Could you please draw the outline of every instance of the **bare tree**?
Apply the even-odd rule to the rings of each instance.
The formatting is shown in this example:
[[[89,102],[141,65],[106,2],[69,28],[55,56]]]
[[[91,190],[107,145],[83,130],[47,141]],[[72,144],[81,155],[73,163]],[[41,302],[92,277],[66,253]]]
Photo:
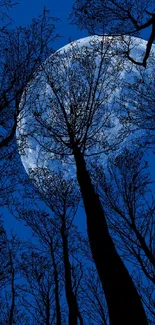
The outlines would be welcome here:
[[[144,153],[142,149],[140,150],[132,151],[128,149],[114,159],[110,160],[107,165],[107,169],[105,173],[101,165],[96,171],[93,176],[96,183],[97,188],[105,209],[109,227],[118,249],[124,261],[125,260],[131,264],[134,270],[132,276],[140,294],[147,307],[149,312],[151,311],[153,317],[154,304],[153,301],[153,295],[155,280],[155,253],[154,249],[155,227],[154,221],[155,207],[155,203],[153,193],[154,181],[150,179],[147,161],[142,160]]]
[[[114,234],[118,234],[123,241],[122,246],[122,251],[125,253],[127,246],[129,251],[129,261],[134,255],[139,263],[145,275],[155,284],[155,276],[154,269],[155,265],[154,254],[154,223],[155,203],[151,185],[155,182],[149,178],[148,169],[148,163],[142,159],[144,155],[142,150],[137,150],[132,152],[128,149],[111,161],[108,162],[107,172],[105,172],[101,166],[98,170],[94,178],[97,184],[102,202],[106,210],[107,216]]]
[[[142,1],[110,0],[106,1],[102,0],[95,1],[93,0],[89,1],[85,0],[77,1],[74,2],[72,13],[70,17],[73,23],[77,24],[81,29],[86,28],[90,34],[98,34],[102,35],[106,34],[116,36],[121,35],[121,42],[127,46],[124,51],[124,54],[129,61],[133,63],[134,66],[144,67],[147,71],[149,60],[152,60],[152,68],[154,65],[155,57],[153,53],[155,36],[155,9],[154,2],[141,0]],[[124,125],[125,129],[130,126],[149,130],[148,143],[154,144],[154,120],[155,112],[154,105],[155,101],[154,92],[154,73],[146,82],[145,73],[142,69],[140,73],[144,82],[143,86],[137,77],[133,85],[129,84],[128,93],[125,94],[122,87],[122,97],[124,101],[124,110],[125,114],[124,119]],[[143,46],[143,50],[141,55],[133,54],[132,49],[137,43],[142,44],[142,39],[134,39],[134,46],[132,42],[133,36],[138,36],[142,37],[144,32],[144,38],[148,37],[147,40]],[[128,103],[126,106],[125,102],[130,100],[130,109]],[[129,79],[129,70],[126,82],[127,83]],[[125,35],[129,35],[127,39]]]
[[[152,148],[154,144],[155,140],[155,130],[154,126],[155,112],[155,102],[154,89],[155,85],[154,70],[154,59],[155,61],[154,49],[150,55],[148,62],[152,68],[152,72],[149,78],[147,78],[147,69],[142,71],[139,66],[139,76],[135,77],[133,84],[131,84],[128,77],[129,75],[126,76],[126,81],[121,93],[120,97],[118,98],[118,102],[123,104],[122,107],[122,111],[124,112],[124,116],[121,117],[121,122],[124,126],[124,130],[134,129],[141,130],[139,131],[145,130],[148,134],[146,142],[146,146]],[[125,95],[125,91],[126,86],[128,90]]]
[[[92,1],[84,0],[76,0],[73,6],[73,10],[71,16],[72,22],[78,25],[82,29],[86,29],[92,34],[96,34],[123,35],[139,35],[139,32],[145,30],[149,27],[151,30],[149,34],[145,53],[142,61],[138,61],[133,59],[133,63],[146,67],[147,61],[150,54],[151,48],[155,38],[155,9],[153,0],[148,1],[142,0],[136,2],[132,0],[131,1],[123,0],[107,0],[109,1],[102,0]]]
[[[43,12],[37,19],[34,19],[30,25],[26,27],[9,28],[9,26],[5,27],[5,32],[0,30],[0,38],[1,42],[0,55],[0,185],[0,192],[1,206],[9,206],[9,195],[10,197],[15,190],[16,192],[19,182],[19,161],[15,136],[17,122],[17,118],[19,111],[19,105],[22,93],[26,85],[31,79],[34,73],[45,59],[51,54],[52,50],[51,45],[57,36],[55,32],[55,23],[57,20],[51,17],[48,11],[45,8]],[[1,1],[1,4],[7,3],[11,5],[12,1]]]
[[[83,298],[85,310],[85,316],[88,321],[89,324],[107,325],[108,323],[108,311],[103,292],[102,288],[101,283],[94,267],[89,267],[85,276],[83,284]]]
[[[23,310],[20,304],[20,294],[19,285],[21,277],[19,270],[19,264],[21,249],[21,242],[13,235],[9,240],[7,237],[4,229],[1,223],[0,248],[2,257],[1,262],[2,260],[0,275],[0,286],[1,290],[0,299],[1,306],[0,307],[0,323],[3,324],[12,325],[16,323],[20,324],[22,318],[22,324],[27,325],[29,320],[28,315]]]
[[[26,213],[24,209],[20,214],[20,215],[34,231],[44,244],[48,253],[50,253],[54,271],[56,278],[57,288],[59,288],[60,277],[61,279],[61,284],[63,279],[68,309],[68,324],[78,324],[78,318],[81,325],[83,324],[83,319],[78,304],[78,292],[80,284],[80,278],[82,275],[82,266],[78,258],[79,250],[78,239],[76,235],[76,229],[73,224],[73,221],[78,208],[79,194],[76,183],[68,180],[65,180],[62,173],[49,173],[47,169],[38,169],[37,172],[31,174],[31,178],[35,183],[35,179],[37,178],[43,191],[41,198],[44,199],[47,204],[53,212],[53,216],[41,214],[37,217],[37,211],[33,218],[31,211]],[[60,272],[60,265],[63,271]],[[77,243],[74,242],[76,238]]]
[[[60,171],[58,174],[52,175],[46,172],[46,177],[43,176],[43,187],[45,192],[45,196],[48,204],[59,219],[60,225],[59,227],[62,240],[63,254],[64,267],[65,279],[65,289],[66,295],[69,311],[69,323],[70,325],[74,324],[77,325],[79,320],[81,325],[83,325],[83,319],[79,309],[76,293],[77,289],[73,288],[72,269],[69,253],[69,233],[73,232],[72,237],[75,232],[72,224],[78,207],[79,195],[76,183],[63,178],[63,175]],[[35,176],[38,177],[38,172]]]
[[[56,38],[54,21],[55,23],[56,19],[50,17],[49,13],[45,8],[43,14],[36,19],[33,20],[30,26],[26,27],[17,27],[16,30],[7,28],[5,31],[0,33],[1,46],[0,53],[0,100],[1,122],[1,126],[0,130],[1,134],[0,148],[7,146],[14,137],[16,129],[17,119],[19,111],[19,104],[24,88],[31,79],[34,73],[40,65],[51,53],[50,43]]]
[[[142,324],[147,324],[147,320],[138,294],[131,278],[119,255],[116,250],[107,226],[105,211],[91,179],[89,167],[89,159],[94,156],[98,157],[116,146],[115,137],[109,139],[109,132],[106,133],[108,126],[112,127],[112,120],[109,116],[114,116],[109,102],[109,98],[116,86],[116,82],[119,71],[118,65],[114,64],[112,60],[114,54],[107,56],[112,41],[105,43],[100,42],[96,43],[92,41],[93,45],[89,51],[87,47],[78,49],[78,45],[73,45],[69,53],[61,52],[50,58],[43,69],[41,74],[36,77],[25,95],[27,100],[25,106],[21,112],[19,131],[22,130],[19,140],[19,143],[22,149],[22,139],[27,138],[27,146],[23,149],[28,157],[29,152],[37,148],[38,143],[41,149],[38,158],[51,164],[56,161],[75,164],[77,181],[79,185],[85,209],[87,220],[87,228],[90,245],[95,264],[104,290],[108,306],[110,320],[111,324],[137,324],[138,322]],[[33,123],[27,121],[27,114],[31,115]],[[96,63],[96,56],[100,57]],[[72,64],[69,63],[72,57]]]
[[[0,287],[1,287],[5,284],[5,280],[7,280],[9,272],[10,262],[8,257],[9,257],[8,251],[7,240],[7,236],[3,226],[2,222],[1,220],[0,229],[0,243],[1,251],[0,249],[1,257],[0,255],[1,259],[0,278]]]
[[[20,219],[26,221],[26,223],[33,231],[33,233],[39,243],[34,245],[33,242],[30,246],[29,250],[32,251],[31,254],[30,260],[34,261],[34,276],[31,276],[27,266],[29,262],[29,254],[23,255],[23,263],[26,267],[21,268],[29,282],[29,289],[27,290],[27,284],[24,290],[26,290],[33,296],[36,302],[35,305],[38,314],[37,319],[41,317],[40,321],[44,321],[42,319],[43,316],[45,322],[46,317],[48,318],[49,324],[52,324],[51,317],[55,319],[56,324],[59,325],[63,324],[62,321],[62,311],[61,298],[63,285],[62,276],[58,275],[61,269],[62,261],[61,263],[60,250],[61,244],[57,233],[57,229],[52,227],[50,218],[49,214],[34,208],[26,209],[24,209],[22,205],[22,209],[18,207],[18,210],[20,215]],[[42,296],[37,297],[37,291],[41,290],[40,287],[40,279],[38,274],[45,270],[44,274],[45,282],[49,282],[44,286],[45,296],[47,293],[47,287],[49,290],[50,297],[49,305],[50,311],[48,312],[52,315],[48,317],[47,313],[46,305]],[[30,303],[28,308],[30,313],[35,314],[35,309],[31,308],[33,304]],[[44,313],[40,314],[40,309],[39,304],[43,304]],[[30,290],[34,280],[34,290]],[[29,268],[33,268],[33,263],[31,263]],[[26,300],[24,306],[25,304],[25,308],[27,304]],[[46,264],[43,267],[42,271],[42,265]],[[55,310],[54,315],[52,310]],[[48,234],[50,229],[50,235]],[[36,285],[35,284],[36,281],[38,281]],[[36,278],[34,279],[35,274]]]
[[[42,324],[51,325],[55,322],[56,318],[55,299],[54,289],[55,285],[54,274],[52,270],[52,266],[48,257],[39,252],[35,249],[29,248],[29,252],[24,253],[22,256],[22,260],[20,266],[20,270],[23,276],[26,280],[26,284],[22,284],[20,287],[22,293],[21,298],[21,304],[30,315],[33,322],[33,324]],[[57,319],[56,324],[61,324]]]

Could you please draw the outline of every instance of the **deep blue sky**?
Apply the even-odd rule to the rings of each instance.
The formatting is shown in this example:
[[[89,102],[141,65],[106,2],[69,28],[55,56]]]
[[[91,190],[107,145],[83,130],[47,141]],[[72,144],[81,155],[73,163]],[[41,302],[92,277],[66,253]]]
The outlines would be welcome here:
[[[68,1],[60,0],[19,0],[20,4],[16,6],[15,6],[13,10],[11,10],[12,15],[11,15],[16,25],[25,25],[31,23],[32,19],[35,18],[43,12],[44,6],[45,8],[50,10],[52,16],[61,20],[56,24],[57,28],[57,33],[59,33],[62,37],[58,40],[56,41],[55,46],[54,48],[57,49],[63,46],[68,43],[70,37],[72,41],[73,41],[88,35],[87,31],[79,31],[77,27],[70,24],[68,19],[70,12],[71,14],[71,9],[74,2],[74,0],[66,0]]]
[[[11,17],[14,21],[13,25],[16,26],[20,25],[24,26],[30,24],[33,18],[37,18],[43,11],[44,7],[45,7],[51,11],[51,15],[56,18],[61,19],[56,23],[57,29],[57,33],[63,36],[57,40],[53,45],[53,48],[56,50],[69,42],[69,39],[74,40],[84,37],[88,35],[87,31],[79,31],[77,27],[70,24],[68,19],[74,0],[66,0],[68,1],[60,0],[19,0],[19,5],[15,6],[10,12]],[[16,228],[17,233],[22,231],[19,225],[11,218],[9,214],[5,212],[5,224]],[[85,220],[84,216],[80,214],[79,218],[81,226],[85,225]],[[146,32],[141,35],[141,37],[146,38],[148,34],[148,31],[144,31]],[[152,163],[151,170],[154,175],[154,167],[153,169],[154,162],[150,162]],[[6,219],[6,213],[8,217]]]
[[[69,15],[71,12],[71,8],[73,4],[74,0],[66,0],[68,1],[60,0],[19,0],[20,4],[16,6],[11,10],[10,15],[14,22],[13,25],[16,26],[20,25],[24,26],[30,24],[33,18],[37,18],[43,11],[44,6],[51,11],[51,15],[56,18],[60,18],[61,21],[56,23],[57,29],[57,33],[63,36],[57,40],[52,46],[56,50],[68,43],[69,39],[73,41],[88,35],[87,31],[79,31],[77,27],[70,24],[68,20]],[[22,226],[21,222],[16,221],[9,213],[6,208],[4,211],[4,224],[8,234],[10,233],[10,229],[13,228],[17,235],[24,240],[32,235],[31,231],[26,228]],[[86,221],[83,210],[80,207],[76,220],[77,220],[81,230],[86,230]],[[151,158],[150,164],[151,169],[150,170],[153,177],[155,176],[155,157],[153,161]],[[148,31],[144,31],[141,35],[145,40],[148,35]]]
[[[66,0],[68,1],[60,0],[19,0],[19,5],[15,6],[11,11],[11,15],[14,21],[15,25],[25,25],[31,23],[32,19],[35,18],[43,12],[43,8],[45,7],[51,11],[51,15],[56,18],[59,18],[61,21],[57,23],[57,32],[63,37],[56,41],[55,45],[55,49],[57,49],[64,45],[68,43],[69,37],[73,41],[88,35],[87,31],[79,31],[77,27],[70,24],[68,19],[74,0]],[[141,37],[147,40],[148,32],[150,32],[150,28],[141,32]]]

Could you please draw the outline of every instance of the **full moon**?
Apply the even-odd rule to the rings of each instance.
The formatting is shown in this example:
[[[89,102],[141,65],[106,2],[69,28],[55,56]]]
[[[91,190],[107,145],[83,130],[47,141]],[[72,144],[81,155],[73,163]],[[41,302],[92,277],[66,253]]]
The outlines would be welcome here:
[[[127,56],[127,52],[134,60],[141,62],[145,53],[147,42],[141,39],[127,36],[123,37],[97,36],[91,36],[73,42],[65,46],[50,56],[40,67],[36,72],[24,91],[20,105],[20,113],[18,118],[17,137],[18,147],[22,162],[26,171],[29,175],[41,168],[53,171],[62,170],[65,177],[75,177],[75,167],[73,154],[69,142],[68,126],[72,125],[76,139],[80,144],[89,166],[90,159],[95,159],[96,163],[104,163],[109,155],[116,155],[122,151],[125,147],[132,147],[137,145],[135,139],[142,139],[146,132],[136,126],[122,125],[122,119],[131,111],[133,115],[142,105],[142,94],[144,94],[144,89],[149,88],[149,84],[153,84],[155,73],[154,61],[155,55],[155,45],[153,45],[146,69],[142,66],[134,64]],[[147,101],[143,105],[148,106]]]

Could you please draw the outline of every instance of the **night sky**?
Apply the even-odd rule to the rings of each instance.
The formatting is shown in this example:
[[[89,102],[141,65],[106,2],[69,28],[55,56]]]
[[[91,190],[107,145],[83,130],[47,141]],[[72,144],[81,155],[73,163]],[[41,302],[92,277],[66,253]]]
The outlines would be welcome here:
[[[42,13],[44,8],[49,9],[52,16],[61,20],[56,23],[56,31],[61,37],[57,39],[53,44],[52,42],[52,49],[56,50],[67,44],[71,41],[79,39],[88,36],[88,32],[86,30],[84,31],[78,30],[78,28],[70,23],[69,18],[69,14],[71,13],[71,9],[74,2],[74,0],[70,0],[66,1],[60,0],[57,1],[53,0],[21,0],[18,5],[17,5],[11,10],[9,14],[13,21],[11,26],[15,27],[19,25],[24,26],[30,24],[33,18],[37,18]],[[18,233],[20,228],[20,236],[21,234],[21,228],[19,224],[14,219],[10,218],[10,214],[5,209],[5,219],[4,217],[5,226],[9,229],[15,227]],[[150,30],[144,30],[141,34],[141,38],[147,39]],[[155,162],[151,160],[150,164],[152,176],[155,176],[155,172],[153,167]],[[83,224],[84,219],[82,216],[81,221]]]
[[[87,31],[79,31],[77,27],[69,22],[69,14],[70,16],[72,6],[74,2],[73,0],[64,1],[62,0],[54,1],[56,0],[21,0],[19,5],[15,6],[13,10],[11,11],[13,20],[16,25],[25,25],[31,23],[32,19],[35,18],[43,12],[44,6],[47,10],[49,9],[52,17],[59,18],[60,20],[56,25],[57,29],[57,33],[60,34],[61,38],[57,40],[54,44],[54,48],[57,49],[65,45],[69,42],[69,40],[73,41],[86,36],[88,35]]]
[[[56,33],[60,35],[60,37],[56,39],[57,40],[50,45],[55,50],[56,50],[67,44],[71,41],[79,39],[88,36],[88,31],[79,31],[77,27],[72,25],[69,20],[69,16],[74,1],[68,0],[70,1],[65,2],[62,0],[57,1],[49,0],[43,0],[45,1],[37,0],[21,0],[20,3],[10,10],[9,15],[12,20],[12,26],[13,28],[20,25],[23,27],[31,24],[32,19],[37,17],[43,13],[44,7],[48,10],[50,10],[50,15],[55,18],[59,18],[61,20],[55,23],[56,29]],[[3,210],[3,215],[4,225],[9,237],[11,229],[22,239],[26,239],[32,236],[31,229],[27,227],[23,227],[22,222],[17,221],[11,213],[5,208],[1,210]],[[79,208],[79,212],[76,218],[76,220],[82,231],[86,228],[85,220],[85,216],[83,214],[83,209]],[[24,173],[23,169],[22,164],[19,157],[19,170],[21,169]],[[44,203],[41,201],[40,205],[42,209],[46,209]]]
[[[71,42],[79,39],[88,36],[88,32],[86,30],[82,31],[78,29],[75,25],[71,24],[69,17],[71,13],[72,7],[74,0],[66,0],[68,1],[60,0],[19,0],[19,4],[10,10],[9,15],[12,20],[12,25],[10,25],[10,28],[16,28],[18,25],[23,27],[31,24],[33,18],[36,18],[43,13],[44,8],[50,11],[50,15],[61,20],[54,23],[56,28],[56,33],[60,35],[51,45],[51,49],[55,51]],[[33,235],[32,230],[22,221],[17,220],[11,211],[6,207],[1,209],[2,216],[4,223],[4,227],[7,233],[9,239],[13,231],[22,241],[29,239],[34,245],[37,241]],[[75,218],[75,222],[78,226],[80,231],[84,233],[85,236],[87,236],[86,225],[86,220],[85,213],[83,208],[83,204],[81,201],[79,207],[77,214]],[[146,159],[149,164],[149,171],[152,179],[155,179],[155,155],[151,154],[150,156],[148,151],[146,154]],[[28,181],[28,176],[27,176],[21,161],[19,154],[17,154],[17,159],[19,166],[19,175],[26,175],[24,176]],[[38,200],[37,203],[40,210],[48,212],[52,214],[51,210],[50,210],[42,200]],[[140,37],[147,40],[150,33],[150,29],[142,31]],[[132,272],[133,268],[128,262],[123,262],[128,268],[129,272]],[[20,192],[20,186],[21,186],[21,192],[19,195],[22,203],[22,185],[20,184],[18,188]],[[153,190],[155,190],[155,184],[152,183]],[[32,211],[33,209],[33,202],[32,204]],[[33,190],[33,183],[32,188]]]
[[[88,32],[79,30],[76,26],[71,24],[69,20],[69,15],[71,11],[74,0],[70,0],[66,1],[60,0],[56,1],[52,0],[21,0],[18,5],[17,5],[12,9],[9,14],[12,19],[12,27],[20,26],[25,26],[31,23],[32,19],[37,17],[42,14],[44,7],[48,10],[50,10],[51,16],[52,16],[61,20],[55,23],[56,27],[56,32],[61,36],[51,45],[54,50],[56,50],[67,44],[71,41],[79,39],[88,36]],[[11,229],[13,228],[20,238],[25,238],[31,234],[27,227],[23,228],[22,223],[14,219],[14,217],[10,215],[9,211],[6,209],[4,209],[4,224],[6,229],[9,235]],[[86,229],[85,218],[83,214],[83,210],[79,209],[78,215],[76,219],[81,229]],[[149,158],[150,169],[153,179],[155,175],[155,171],[154,167],[155,163],[155,158],[153,161],[151,154],[151,161]],[[149,29],[142,31],[141,36],[142,38],[147,39],[150,32],[150,30]],[[19,160],[20,168],[23,169],[21,162]],[[44,207],[43,202],[40,206]]]

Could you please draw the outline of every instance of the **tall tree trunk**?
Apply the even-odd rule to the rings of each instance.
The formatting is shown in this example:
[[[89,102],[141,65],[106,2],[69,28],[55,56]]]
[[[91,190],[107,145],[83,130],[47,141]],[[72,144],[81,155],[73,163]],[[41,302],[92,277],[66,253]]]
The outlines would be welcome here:
[[[54,254],[53,247],[52,239],[51,238],[50,247],[50,248],[52,260],[54,271],[55,290],[55,294],[56,310],[56,323],[57,325],[61,325],[61,313],[59,297],[59,283],[57,267]]]
[[[13,272],[12,275],[12,282],[11,286],[12,294],[12,298],[10,311],[9,320],[9,325],[12,325],[13,324],[14,316],[15,302],[15,295],[14,280],[14,270],[11,272]]]
[[[68,324],[71,325],[77,325],[78,323],[78,319],[79,317],[80,325],[83,325],[83,320],[79,310],[77,300],[72,288],[71,266],[70,264],[68,250],[68,241],[66,231],[65,217],[63,215],[62,218],[62,222],[61,233],[63,244],[63,256],[64,260],[65,278],[65,287],[66,295],[69,311],[69,319]]]
[[[48,291],[48,295],[46,299],[46,325],[50,325],[50,304],[49,293]]]
[[[11,325],[14,323],[14,319],[15,303],[15,282],[14,284],[15,280],[15,274],[12,258],[11,251],[10,253],[10,257],[11,273],[11,304],[9,318],[9,325]]]
[[[144,325],[148,324],[147,320],[140,298],[131,278],[126,268],[116,250],[112,240],[108,231],[105,214],[98,195],[95,191],[94,187],[91,181],[90,175],[86,168],[86,164],[84,158],[79,149],[75,144],[73,147],[73,152],[76,164],[78,182],[80,187],[85,209],[87,220],[87,228],[90,245],[94,261],[101,281],[107,302],[109,312],[110,324],[113,325],[139,325],[137,324]]]

